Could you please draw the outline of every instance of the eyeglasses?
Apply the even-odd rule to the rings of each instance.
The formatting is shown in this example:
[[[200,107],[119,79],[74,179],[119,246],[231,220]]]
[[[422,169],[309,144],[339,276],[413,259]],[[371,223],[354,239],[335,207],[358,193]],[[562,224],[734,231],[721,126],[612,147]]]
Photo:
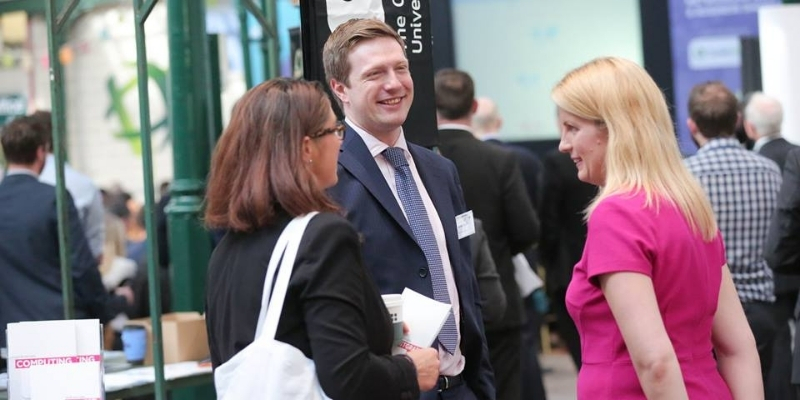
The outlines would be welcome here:
[[[326,128],[319,131],[309,136],[310,138],[314,139],[322,137],[329,134],[335,134],[338,139],[343,140],[345,135],[346,127],[341,121],[337,121],[336,125],[331,128]]]

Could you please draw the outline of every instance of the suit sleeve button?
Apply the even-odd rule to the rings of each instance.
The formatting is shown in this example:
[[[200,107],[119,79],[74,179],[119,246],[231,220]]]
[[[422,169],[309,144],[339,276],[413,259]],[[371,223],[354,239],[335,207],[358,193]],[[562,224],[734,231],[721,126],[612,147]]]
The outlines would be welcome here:
[[[428,273],[428,269],[423,267],[418,270],[418,273],[421,278],[423,278],[427,277]]]

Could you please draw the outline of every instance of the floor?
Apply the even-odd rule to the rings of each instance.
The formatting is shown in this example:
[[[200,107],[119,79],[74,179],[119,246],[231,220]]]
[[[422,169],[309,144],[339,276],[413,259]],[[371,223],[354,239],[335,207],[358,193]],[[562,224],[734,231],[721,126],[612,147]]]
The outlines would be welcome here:
[[[546,355],[540,355],[540,362],[543,372],[544,383],[548,400],[576,400],[575,390],[576,384],[576,371],[571,359],[567,353],[554,351]]]

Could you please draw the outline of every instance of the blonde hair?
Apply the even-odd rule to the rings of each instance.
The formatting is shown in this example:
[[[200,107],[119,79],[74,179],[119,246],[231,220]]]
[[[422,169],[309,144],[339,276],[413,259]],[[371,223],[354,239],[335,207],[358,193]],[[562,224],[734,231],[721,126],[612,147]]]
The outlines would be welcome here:
[[[608,142],[605,158],[606,182],[586,210],[586,219],[604,198],[615,194],[645,192],[645,206],[658,208],[660,199],[666,199],[676,205],[695,232],[708,241],[715,237],[717,230],[714,214],[709,201],[700,185],[683,163],[679,151],[672,122],[663,94],[645,70],[631,61],[613,57],[595,59],[568,73],[553,89],[551,97],[559,108],[585,119],[602,122],[608,130]]]
[[[105,230],[102,261],[99,267],[100,273],[104,276],[110,269],[112,264],[117,257],[126,257],[126,236],[124,223],[117,217],[107,212],[104,217]]]

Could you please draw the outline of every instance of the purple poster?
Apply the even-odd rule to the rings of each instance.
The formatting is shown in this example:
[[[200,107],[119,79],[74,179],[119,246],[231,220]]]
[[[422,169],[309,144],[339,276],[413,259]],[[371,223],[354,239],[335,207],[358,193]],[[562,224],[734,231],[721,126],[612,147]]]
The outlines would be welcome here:
[[[673,64],[676,122],[680,147],[683,154],[690,155],[696,152],[696,147],[689,134],[686,124],[688,116],[687,105],[689,93],[694,85],[711,80],[723,81],[731,90],[740,95],[742,85],[740,71],[741,59],[740,36],[758,36],[758,24],[757,9],[763,5],[780,4],[781,0],[670,0],[669,5]]]

